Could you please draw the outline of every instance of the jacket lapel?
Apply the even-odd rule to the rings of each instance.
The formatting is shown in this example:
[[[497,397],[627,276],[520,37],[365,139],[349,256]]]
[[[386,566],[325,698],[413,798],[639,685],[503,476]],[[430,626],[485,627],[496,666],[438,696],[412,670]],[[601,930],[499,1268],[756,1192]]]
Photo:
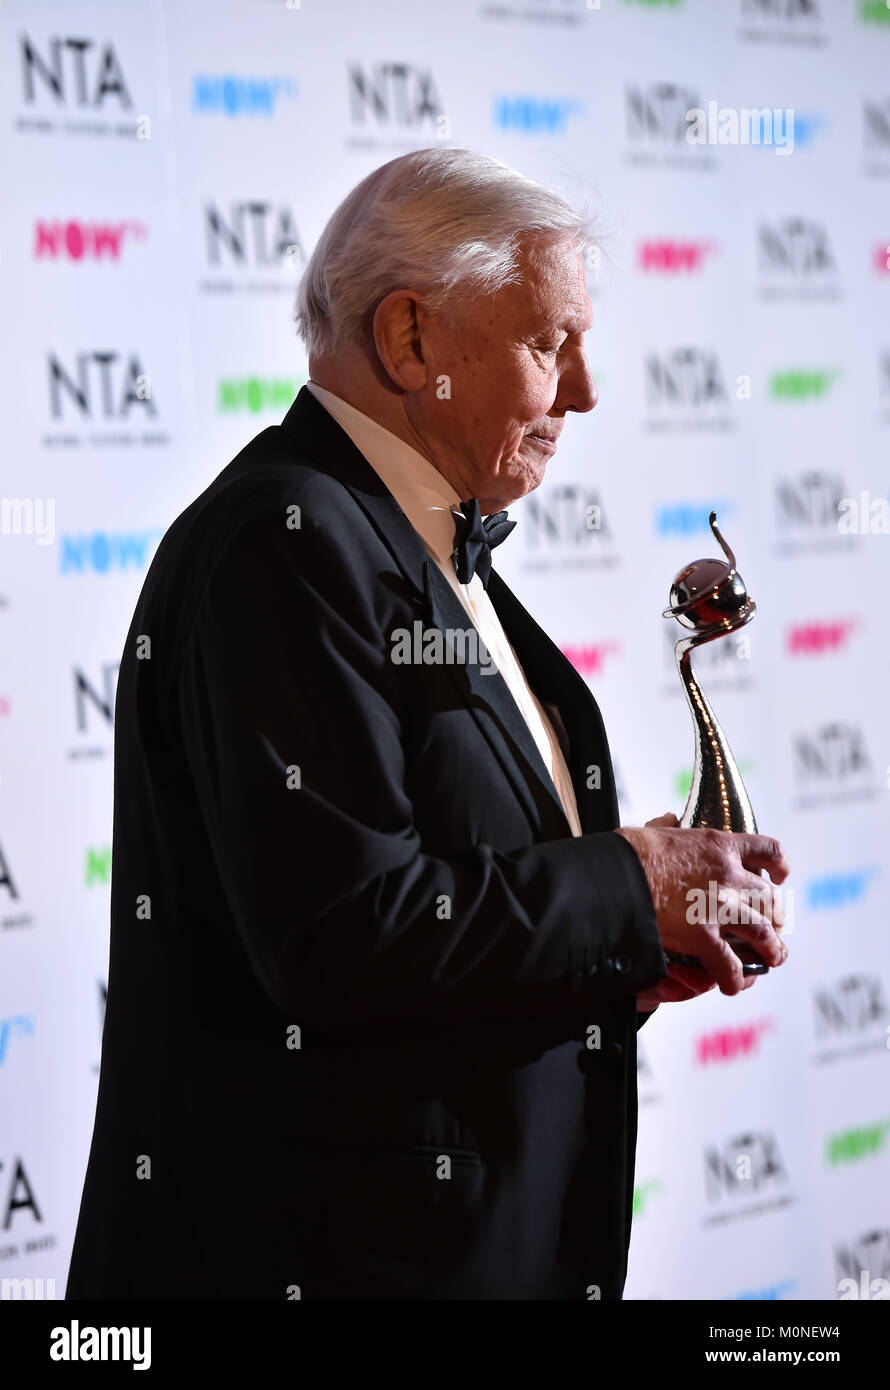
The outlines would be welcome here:
[[[615,829],[619,823],[619,811],[609,747],[599,707],[586,683],[569,661],[527,611],[496,571],[491,572],[488,589],[489,596],[528,680],[538,698],[545,707],[553,705],[565,728],[569,746],[566,760],[575,793],[580,823],[583,833]],[[599,768],[598,780],[591,771]]]
[[[571,832],[552,778],[541,757],[537,744],[502,675],[471,659],[445,665],[446,669],[459,693],[488,739],[526,812],[536,833],[549,839],[548,822],[552,828],[554,838]],[[427,555],[424,564],[426,605],[425,620],[445,633],[450,629],[467,630],[472,626],[470,618],[438,567]]]
[[[426,546],[382,480],[347,435],[306,388],[302,388],[281,425],[302,453],[344,484],[369,517],[408,580],[421,607],[424,624],[440,629],[448,643],[448,630],[468,631],[473,625],[458,598],[427,551]],[[557,704],[568,730],[570,743],[569,767],[576,793],[582,830],[606,828],[601,822],[617,812],[611,766],[598,709],[582,678],[534,621],[496,573],[492,572],[487,591],[537,698]],[[478,660],[446,661],[445,668],[463,702],[467,705],[510,781],[535,833],[546,840],[571,833],[553,781],[528,727],[503,677],[497,672],[487,673]],[[603,791],[594,796],[585,788],[589,762],[602,766]]]

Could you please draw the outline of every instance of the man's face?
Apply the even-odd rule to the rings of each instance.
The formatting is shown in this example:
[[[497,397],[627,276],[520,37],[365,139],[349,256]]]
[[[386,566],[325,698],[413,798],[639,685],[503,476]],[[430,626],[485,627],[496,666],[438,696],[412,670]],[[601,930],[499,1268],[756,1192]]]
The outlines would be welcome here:
[[[432,317],[423,334],[423,348],[430,374],[425,390],[415,394],[408,407],[413,425],[433,459],[463,498],[478,497],[483,514],[495,511],[540,486],[568,411],[591,411],[598,399],[583,349],[583,336],[593,320],[582,257],[567,242],[547,249],[527,245],[521,261],[522,282]],[[441,376],[450,378],[450,398],[442,399]]]

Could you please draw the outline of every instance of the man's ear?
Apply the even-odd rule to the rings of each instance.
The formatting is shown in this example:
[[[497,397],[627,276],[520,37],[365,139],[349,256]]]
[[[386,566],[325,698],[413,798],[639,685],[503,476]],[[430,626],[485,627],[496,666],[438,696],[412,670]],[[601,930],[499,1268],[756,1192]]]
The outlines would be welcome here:
[[[373,335],[377,353],[383,368],[393,382],[405,391],[418,391],[427,385],[428,369],[423,354],[422,333],[425,311],[418,295],[411,290],[396,290],[384,297],[378,305],[373,318]]]

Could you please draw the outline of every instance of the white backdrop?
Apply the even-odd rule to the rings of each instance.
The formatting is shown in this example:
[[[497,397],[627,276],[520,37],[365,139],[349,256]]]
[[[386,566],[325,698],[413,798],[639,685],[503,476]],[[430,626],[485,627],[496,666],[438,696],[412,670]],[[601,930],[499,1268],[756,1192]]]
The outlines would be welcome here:
[[[627,825],[685,804],[693,733],[672,658],[673,626],[660,617],[676,570],[716,548],[706,526],[713,505],[759,610],[745,647],[726,641],[702,655],[698,670],[741,764],[762,831],[781,837],[793,863],[791,960],[735,1001],[718,995],[660,1010],[641,1033],[641,1117],[628,1298],[838,1298],[841,1278],[890,1279],[890,953],[887,924],[889,540],[883,528],[890,422],[890,9],[875,0],[478,0],[439,4],[348,0],[5,1],[0,16],[0,141],[6,193],[0,224],[0,302],[7,360],[0,382],[3,435],[0,534],[0,1276],[51,1279],[62,1297],[92,1125],[107,965],[114,693],[117,662],[145,571],[163,530],[253,434],[281,418],[308,370],[290,318],[301,264],[335,205],[365,173],[401,151],[445,141],[490,153],[602,212],[608,258],[589,278],[596,318],[588,349],[601,400],[592,415],[570,419],[544,485],[512,510],[520,525],[497,556],[498,569],[589,681],[606,717]],[[686,110],[793,109],[794,146],[686,142]],[[844,534],[845,497],[867,521]],[[590,504],[603,508],[599,532],[583,525]]]

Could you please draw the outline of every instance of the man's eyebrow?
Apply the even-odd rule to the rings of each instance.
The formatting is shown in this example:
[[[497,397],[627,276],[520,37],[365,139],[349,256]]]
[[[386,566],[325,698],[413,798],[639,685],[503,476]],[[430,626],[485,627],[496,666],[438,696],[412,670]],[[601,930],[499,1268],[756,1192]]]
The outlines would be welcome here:
[[[542,328],[542,333],[552,330],[563,331],[570,335],[587,333],[593,325],[594,320],[592,315],[589,324],[585,327],[582,319],[571,317],[559,322],[555,319],[548,319]]]
[[[582,334],[588,332],[593,325],[593,316],[585,327],[584,321],[579,318],[566,319],[561,326],[562,330],[570,334]]]
[[[583,318],[570,315],[560,320],[554,313],[552,317],[545,313],[538,322],[538,331],[542,337],[553,332],[563,332],[563,334],[587,334],[594,325],[594,317],[591,312],[590,324],[585,327]]]

